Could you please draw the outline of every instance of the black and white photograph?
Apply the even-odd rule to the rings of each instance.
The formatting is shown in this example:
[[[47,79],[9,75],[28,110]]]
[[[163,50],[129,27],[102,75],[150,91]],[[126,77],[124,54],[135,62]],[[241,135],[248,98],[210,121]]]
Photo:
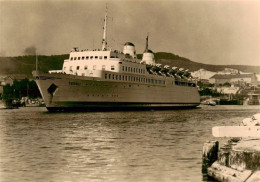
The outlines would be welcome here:
[[[232,182],[260,182],[260,0],[66,0],[0,0],[0,182]]]

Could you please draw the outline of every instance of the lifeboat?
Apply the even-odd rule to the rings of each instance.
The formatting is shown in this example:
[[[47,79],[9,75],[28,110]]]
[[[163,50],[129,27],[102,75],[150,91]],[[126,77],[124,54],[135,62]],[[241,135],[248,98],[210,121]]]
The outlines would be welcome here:
[[[162,68],[161,69],[159,72],[160,74],[166,76],[167,72],[168,72],[170,67],[167,65],[166,65]]]
[[[157,65],[153,66],[152,67],[150,70],[153,74],[158,74],[161,69],[162,65],[160,64],[155,64]]]
[[[188,69],[184,71],[183,77],[188,80],[191,80],[192,76],[191,78],[191,74]]]
[[[174,78],[177,79],[181,79],[181,77],[179,77],[177,73],[179,72],[179,69],[176,67],[172,67],[171,71],[170,71]]]
[[[150,73],[148,74],[152,74],[151,70],[152,66],[153,65],[146,64],[146,70]]]
[[[179,68],[178,72],[175,74],[181,78],[183,78],[184,70],[186,69],[182,68]]]
[[[177,67],[173,67],[170,69],[169,70],[167,73],[168,76],[174,77],[174,76],[177,72]]]

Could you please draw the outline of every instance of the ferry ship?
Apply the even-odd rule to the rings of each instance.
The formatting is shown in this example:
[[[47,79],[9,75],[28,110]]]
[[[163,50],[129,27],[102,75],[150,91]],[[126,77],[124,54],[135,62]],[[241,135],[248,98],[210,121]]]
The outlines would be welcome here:
[[[107,49],[107,12],[106,12],[104,21],[102,45],[101,50],[81,50],[74,48],[70,53],[68,59],[64,60],[62,70],[52,70],[47,73],[42,73],[36,69],[33,73],[34,78],[38,86],[47,108],[50,111],[103,110],[160,109],[189,108],[196,108],[200,103],[200,98],[196,84],[188,71],[182,68],[173,67],[171,68],[167,65],[156,64],[153,51],[148,48],[148,35],[146,39],[146,46],[141,60],[137,58],[136,52],[134,43],[126,42],[123,48],[123,52],[115,50],[114,51]]]

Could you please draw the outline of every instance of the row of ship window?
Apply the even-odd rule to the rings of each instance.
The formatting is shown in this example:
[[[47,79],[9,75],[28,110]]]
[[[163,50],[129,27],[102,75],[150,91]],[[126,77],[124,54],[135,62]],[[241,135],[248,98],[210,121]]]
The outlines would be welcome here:
[[[139,73],[144,74],[145,72],[145,70],[144,69],[136,68],[128,67],[126,66],[122,66],[122,71],[129,72]]]
[[[196,87],[196,84],[191,82],[184,82],[176,80],[176,81],[173,82],[173,85],[175,82],[175,85],[183,86]]]
[[[131,72],[144,74],[145,72],[145,70],[143,69],[135,68],[124,66],[122,66],[122,71],[127,72]],[[111,65],[111,70],[115,70],[115,66],[113,65]],[[84,67],[84,70],[87,70],[88,68],[88,67],[86,64]],[[93,70],[96,70],[97,66],[95,65],[93,65]],[[102,65],[102,70],[105,70],[106,66],[104,65]],[[76,70],[79,70],[80,68],[80,66],[76,66]],[[70,67],[71,72],[73,67],[71,66],[70,66]],[[66,70],[66,67],[64,67],[64,70]]]
[[[87,59],[85,60],[92,59],[103,59],[103,57],[106,61],[107,57],[108,56],[85,56],[87,57],[83,56],[81,57],[71,57],[70,60],[83,60]],[[129,67],[125,66],[122,66],[122,71],[128,72],[132,72],[144,74],[145,72],[145,70],[144,69],[136,68]],[[114,66],[111,66],[111,70],[114,70]],[[106,68],[104,68],[103,67],[106,67],[103,65],[102,67],[102,70]],[[79,68],[79,66],[77,66],[77,71]],[[87,69],[85,68],[84,68],[85,70]]]
[[[165,80],[160,80],[145,78],[136,77],[132,76],[122,75],[106,74],[105,75],[105,79],[118,80],[127,81],[140,82],[145,83],[160,84],[165,84]]]
[[[122,75],[106,74],[108,73],[105,74],[105,79],[119,80],[126,81],[140,82],[144,83],[159,84],[165,84],[165,80],[160,80],[145,78],[136,77],[132,76]],[[197,87],[195,83],[187,82],[176,81],[174,82],[173,83],[173,84],[181,86]]]
[[[113,65],[111,65],[111,70],[115,70],[115,66]],[[88,68],[88,67],[86,64],[84,67],[84,70],[87,70]],[[93,70],[96,70],[97,66],[95,65],[93,65]],[[102,70],[105,70],[105,65],[102,65]],[[76,70],[79,70],[80,68],[80,66],[76,66]],[[73,66],[70,66],[70,69],[68,70],[72,71],[73,69],[72,70]],[[64,67],[64,70],[66,70],[66,67]]]
[[[85,56],[79,57],[81,56],[77,57],[71,57],[70,60],[81,60],[96,59],[105,59],[106,61],[107,57],[107,56],[102,57],[104,56]]]

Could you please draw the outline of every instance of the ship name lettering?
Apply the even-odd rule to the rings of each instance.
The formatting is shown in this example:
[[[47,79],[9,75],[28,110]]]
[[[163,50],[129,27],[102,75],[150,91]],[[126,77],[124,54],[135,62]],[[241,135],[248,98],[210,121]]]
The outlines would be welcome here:
[[[70,80],[69,85],[75,85],[80,86],[80,83],[76,82],[71,82]]]

